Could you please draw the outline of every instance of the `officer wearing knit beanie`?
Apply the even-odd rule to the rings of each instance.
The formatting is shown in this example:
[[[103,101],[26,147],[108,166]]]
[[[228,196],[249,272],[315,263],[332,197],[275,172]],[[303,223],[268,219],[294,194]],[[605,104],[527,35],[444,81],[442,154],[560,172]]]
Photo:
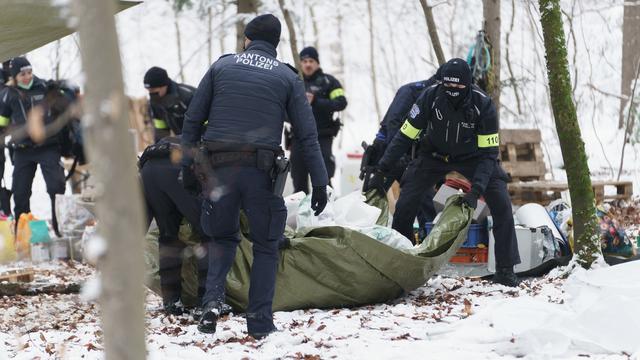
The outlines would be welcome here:
[[[12,58],[10,65],[10,75],[15,79],[18,74],[23,71],[32,70],[32,67],[30,62],[24,57],[17,57],[13,59]]]
[[[149,113],[154,129],[154,137],[156,142],[167,136],[181,134],[185,114],[196,89],[190,85],[173,82],[169,77],[166,70],[160,67],[154,66],[149,69],[145,74],[144,79],[144,85],[149,94]]]
[[[306,47],[300,52],[299,57],[300,55],[300,60],[308,59],[312,59],[319,63],[319,55],[317,50],[313,47],[309,46],[310,47]]]
[[[247,24],[245,28],[244,35],[250,40],[260,40],[265,41],[276,47],[278,46],[280,40],[281,30],[281,23],[273,14],[265,14],[256,17]]]

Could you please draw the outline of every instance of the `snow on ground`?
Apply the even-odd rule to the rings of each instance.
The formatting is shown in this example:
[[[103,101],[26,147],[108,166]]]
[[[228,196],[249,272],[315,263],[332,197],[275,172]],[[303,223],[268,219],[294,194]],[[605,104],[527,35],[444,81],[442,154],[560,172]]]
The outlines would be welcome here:
[[[161,299],[150,293],[147,298],[147,346],[149,359],[274,359],[278,358],[303,359],[405,359],[426,356],[438,359],[514,359],[640,359],[640,313],[637,308],[640,303],[640,261],[587,271],[578,268],[565,280],[559,270],[543,278],[528,280],[515,290],[479,280],[449,277],[435,277],[424,286],[399,299],[386,303],[350,309],[309,310],[275,313],[275,324],[281,331],[259,342],[247,336],[245,319],[237,315],[223,318],[215,335],[200,334],[190,317],[166,316],[159,311]],[[41,358],[98,359],[103,357],[102,333],[98,324],[99,309],[96,304],[82,301],[78,295],[42,295],[0,298],[0,358],[23,359]],[[73,281],[91,276],[92,271],[88,266],[76,264],[73,269],[64,263],[42,269],[36,280],[44,276]]]

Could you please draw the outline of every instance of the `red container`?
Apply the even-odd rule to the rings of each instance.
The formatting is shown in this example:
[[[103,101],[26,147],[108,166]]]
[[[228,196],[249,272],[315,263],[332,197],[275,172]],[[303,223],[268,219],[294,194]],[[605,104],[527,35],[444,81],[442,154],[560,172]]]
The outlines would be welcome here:
[[[472,263],[488,263],[488,248],[484,247],[485,248],[460,248],[456,253],[450,260],[451,263],[463,263],[467,264]]]

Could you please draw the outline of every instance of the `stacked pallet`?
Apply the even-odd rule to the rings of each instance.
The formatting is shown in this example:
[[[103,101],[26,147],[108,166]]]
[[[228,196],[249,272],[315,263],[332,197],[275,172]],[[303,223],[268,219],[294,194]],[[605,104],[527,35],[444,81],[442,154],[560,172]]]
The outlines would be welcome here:
[[[500,131],[500,156],[503,168],[510,176],[513,182],[545,180],[546,168],[541,147],[541,132],[537,129],[504,129]]]
[[[22,282],[32,282],[34,278],[34,270],[31,268],[27,268],[25,269],[12,269],[0,272],[0,283],[3,282],[15,283]]]
[[[510,183],[509,188],[514,204],[520,205],[525,203],[532,202],[543,204],[547,204],[556,199],[560,198],[562,192],[569,189],[567,182],[543,181],[534,181],[532,182]],[[633,183],[630,181],[594,181],[592,184],[595,198],[598,203],[605,201],[616,200],[630,200],[633,194]],[[614,194],[607,195],[605,191],[606,187],[611,187],[615,188]]]

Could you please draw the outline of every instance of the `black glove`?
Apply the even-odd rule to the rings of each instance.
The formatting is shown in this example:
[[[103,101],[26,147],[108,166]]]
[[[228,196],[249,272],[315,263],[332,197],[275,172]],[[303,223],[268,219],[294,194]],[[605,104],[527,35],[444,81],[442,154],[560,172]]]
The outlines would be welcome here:
[[[373,143],[370,145],[373,149],[372,159],[371,160],[374,164],[378,163],[384,154],[387,146],[387,144],[384,140],[380,139],[375,139]]]
[[[324,186],[314,186],[313,188],[311,202],[311,209],[315,211],[314,214],[316,216],[320,215],[326,207],[328,199],[327,198],[326,185]]]
[[[183,165],[179,175],[178,179],[182,184],[183,188],[192,194],[198,194],[200,190],[199,182],[191,166]]]
[[[476,209],[479,196],[479,194],[476,190],[472,189],[471,191],[467,193],[461,198],[461,202],[467,205],[472,209]]]
[[[363,189],[365,193],[369,191],[369,190],[374,189],[382,196],[385,197],[387,190],[385,187],[386,177],[382,171],[378,169],[376,169],[373,175],[369,180],[365,189]]]

